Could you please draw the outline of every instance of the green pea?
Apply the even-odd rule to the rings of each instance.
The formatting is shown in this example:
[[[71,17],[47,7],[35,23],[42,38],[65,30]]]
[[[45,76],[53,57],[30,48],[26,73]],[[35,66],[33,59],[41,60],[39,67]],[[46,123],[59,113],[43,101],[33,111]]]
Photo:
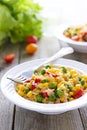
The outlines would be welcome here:
[[[43,97],[39,94],[37,95],[36,96],[36,101],[41,103],[43,99]]]
[[[46,72],[46,70],[44,69],[43,70],[42,68],[41,73],[43,76]]]
[[[71,85],[67,84],[64,85],[68,88],[67,89],[71,90],[72,89]]]
[[[44,68],[49,69],[52,67],[49,65],[48,65]]]
[[[78,80],[81,81],[83,79],[80,77],[78,77]]]
[[[49,85],[50,88],[52,89],[56,89],[57,87],[57,82],[51,82]]]
[[[47,79],[43,79],[41,82],[41,83],[45,83],[49,81]]]
[[[75,32],[72,34],[75,36],[78,34]]]
[[[30,90],[30,88],[26,88],[25,91],[25,93],[28,93]]]
[[[56,95],[60,97],[64,95],[64,92],[61,90],[56,90]]]
[[[84,85],[85,84],[85,80],[80,77],[78,77],[79,82],[80,80],[81,85]]]
[[[51,95],[50,97],[49,95],[49,100],[51,101],[55,101],[56,100],[56,96],[55,95]]]
[[[67,73],[67,69],[64,67],[62,67],[62,69],[63,73]]]
[[[36,70],[35,69],[34,74],[37,74],[39,72]]]
[[[83,84],[84,86],[85,82],[82,78],[81,83],[82,86]]]

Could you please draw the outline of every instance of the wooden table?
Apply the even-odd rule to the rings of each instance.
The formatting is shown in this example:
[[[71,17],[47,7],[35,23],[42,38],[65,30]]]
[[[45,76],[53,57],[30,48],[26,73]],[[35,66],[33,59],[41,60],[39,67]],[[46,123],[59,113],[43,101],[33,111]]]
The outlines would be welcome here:
[[[15,105],[9,101],[3,96],[2,92],[0,92],[0,130],[87,130],[87,108],[86,106],[80,109],[78,109],[71,111],[58,115],[47,115],[39,114],[39,113],[27,110],[26,110]],[[48,41],[45,36],[38,44],[39,49],[38,50],[35,54],[31,56],[25,53],[24,46],[26,45],[13,45],[9,43],[4,45],[1,47],[0,48],[0,79],[6,71],[16,65],[26,61],[30,61],[39,58],[43,58],[52,56],[52,55],[58,51],[58,45],[59,47],[58,41],[55,37],[51,38],[51,43],[48,37]],[[74,52],[74,53],[64,57],[65,58],[83,62],[83,63],[87,63],[87,55],[82,53]],[[12,64],[8,64],[4,63],[2,58],[5,53],[9,53],[7,52],[11,52],[15,53],[16,57]]]

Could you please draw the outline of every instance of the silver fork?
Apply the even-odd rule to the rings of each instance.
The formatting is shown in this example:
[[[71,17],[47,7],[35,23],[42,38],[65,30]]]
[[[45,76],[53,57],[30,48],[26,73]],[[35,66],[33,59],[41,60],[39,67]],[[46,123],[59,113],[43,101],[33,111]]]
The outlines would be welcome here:
[[[48,63],[57,59],[58,58],[62,57],[66,55],[74,52],[73,48],[69,47],[63,47],[63,48],[51,57],[47,59],[47,60],[43,62],[35,68],[35,70],[39,70],[42,66]],[[13,81],[17,83],[24,84],[25,83],[26,85],[26,80],[30,77],[31,77],[34,71],[32,68],[30,71],[24,72],[16,78],[8,77],[6,78]]]
[[[8,77],[6,78],[16,83],[24,84],[28,83],[26,82],[29,77],[31,77],[32,73],[32,69],[31,71],[27,71],[22,73],[17,77],[16,78]]]

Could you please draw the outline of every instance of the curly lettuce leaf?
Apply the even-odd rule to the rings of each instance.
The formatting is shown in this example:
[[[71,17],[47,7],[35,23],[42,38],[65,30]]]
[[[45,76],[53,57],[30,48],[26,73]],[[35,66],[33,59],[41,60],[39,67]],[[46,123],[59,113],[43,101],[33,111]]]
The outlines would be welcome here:
[[[42,29],[43,22],[42,18],[39,14],[40,10],[42,9],[38,4],[34,3],[33,4],[33,0],[4,0],[0,1],[0,30],[1,35],[2,35],[3,35],[1,39],[0,37],[0,41],[1,40],[5,39],[5,37],[9,37],[12,43],[14,43],[23,42],[27,36],[31,35],[35,35],[39,38],[41,38],[43,30]],[[6,34],[7,35],[4,35],[2,34]]]
[[[14,28],[13,27],[17,24],[16,23],[15,19],[11,16],[9,9],[5,6],[4,5],[0,5],[0,44],[3,42],[1,41],[7,37],[10,30]]]

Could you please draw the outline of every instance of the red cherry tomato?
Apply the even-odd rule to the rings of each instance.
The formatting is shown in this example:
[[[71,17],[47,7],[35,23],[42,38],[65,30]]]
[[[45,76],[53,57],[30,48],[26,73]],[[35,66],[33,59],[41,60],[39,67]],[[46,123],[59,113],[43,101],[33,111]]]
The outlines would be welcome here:
[[[73,97],[76,99],[82,96],[84,93],[83,89],[80,89],[74,93]]]
[[[27,44],[32,43],[37,43],[38,40],[36,36],[32,35],[30,37],[29,35],[26,39],[26,42]]]
[[[82,34],[82,38],[84,42],[85,40],[87,43],[87,32],[85,32]]]
[[[3,58],[6,63],[10,63],[14,60],[15,56],[15,54],[14,53],[10,53],[5,55],[4,56]]]

